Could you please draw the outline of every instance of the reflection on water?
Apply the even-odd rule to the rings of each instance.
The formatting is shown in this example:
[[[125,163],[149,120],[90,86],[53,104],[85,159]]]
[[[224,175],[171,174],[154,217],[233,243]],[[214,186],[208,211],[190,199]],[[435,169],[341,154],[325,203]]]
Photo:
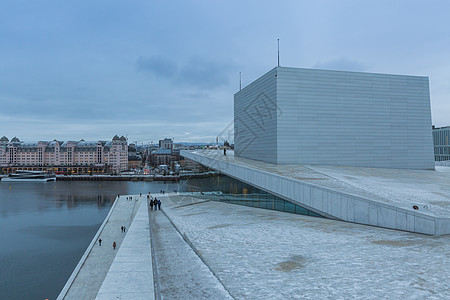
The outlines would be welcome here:
[[[155,193],[161,190],[170,191],[179,189],[179,184],[175,183],[153,182],[83,182],[70,182],[65,181],[48,183],[16,182],[0,182],[0,299],[55,299],[62,288],[106,216],[117,194],[145,194],[149,192]]]

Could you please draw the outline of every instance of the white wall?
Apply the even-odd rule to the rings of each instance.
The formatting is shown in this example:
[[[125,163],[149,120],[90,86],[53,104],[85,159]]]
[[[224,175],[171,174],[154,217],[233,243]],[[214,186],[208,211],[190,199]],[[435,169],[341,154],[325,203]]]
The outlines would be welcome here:
[[[243,157],[275,163],[277,158],[277,141],[276,118],[277,114],[276,107],[276,82],[275,77],[277,69],[273,69],[242,90],[235,94],[234,107],[235,145],[235,154]]]
[[[434,162],[428,77],[378,74],[276,67],[246,87],[235,95],[235,155],[272,163],[285,164],[295,163],[415,169],[434,169]]]
[[[305,69],[277,67],[277,105],[283,112],[277,119],[278,163],[299,163],[393,168],[434,169],[433,148],[428,78],[424,77]]]

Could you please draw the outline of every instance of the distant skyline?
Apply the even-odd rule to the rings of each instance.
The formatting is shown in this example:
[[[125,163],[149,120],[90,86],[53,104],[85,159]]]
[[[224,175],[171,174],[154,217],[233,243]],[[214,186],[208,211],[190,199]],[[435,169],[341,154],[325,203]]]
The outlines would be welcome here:
[[[242,72],[243,87],[277,65],[277,39],[280,39],[280,66],[429,76],[433,124],[439,127],[450,125],[450,1],[293,1],[146,1],[142,0],[122,1],[113,0],[83,1],[4,1],[0,0],[0,135],[23,140],[110,140],[115,134],[127,136],[129,141],[150,142],[165,138],[174,138],[175,142],[213,142],[220,133],[227,139],[232,135],[233,95],[239,90],[239,72]]]

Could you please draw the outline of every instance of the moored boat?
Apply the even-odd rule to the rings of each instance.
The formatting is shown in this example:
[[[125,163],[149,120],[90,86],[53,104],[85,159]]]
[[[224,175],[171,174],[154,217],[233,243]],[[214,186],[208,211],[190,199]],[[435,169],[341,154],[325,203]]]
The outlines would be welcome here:
[[[9,174],[9,176],[1,179],[1,181],[8,182],[13,182],[11,181],[20,182],[41,182],[56,181],[56,177],[54,174],[50,174],[42,171],[17,170],[16,173]]]

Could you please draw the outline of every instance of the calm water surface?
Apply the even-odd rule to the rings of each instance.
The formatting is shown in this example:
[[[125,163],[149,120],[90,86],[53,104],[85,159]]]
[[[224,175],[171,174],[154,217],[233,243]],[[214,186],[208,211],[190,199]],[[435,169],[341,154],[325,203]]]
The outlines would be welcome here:
[[[135,194],[152,192],[180,190],[182,183],[146,182],[73,182],[34,183],[0,182],[0,299],[55,299],[64,285],[106,216],[117,194]]]

